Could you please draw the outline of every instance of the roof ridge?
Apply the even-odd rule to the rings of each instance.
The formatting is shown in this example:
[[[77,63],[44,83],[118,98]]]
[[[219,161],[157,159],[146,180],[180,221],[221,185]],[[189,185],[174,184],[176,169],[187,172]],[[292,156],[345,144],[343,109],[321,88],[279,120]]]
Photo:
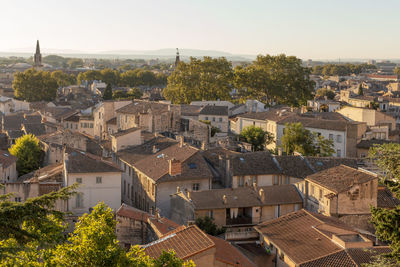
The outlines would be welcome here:
[[[345,249],[343,249],[341,250],[332,252],[322,256],[309,260],[302,262],[301,262],[297,265],[301,266],[300,265],[315,261],[326,257],[329,256],[339,253],[344,252],[351,258],[349,254],[348,255]],[[357,267],[357,264],[356,265]]]

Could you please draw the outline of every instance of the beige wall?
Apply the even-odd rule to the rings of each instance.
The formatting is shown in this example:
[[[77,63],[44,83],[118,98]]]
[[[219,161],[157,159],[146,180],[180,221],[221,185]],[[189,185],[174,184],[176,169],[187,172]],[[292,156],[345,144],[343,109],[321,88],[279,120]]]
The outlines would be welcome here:
[[[129,146],[133,146],[142,144],[141,131],[142,130],[136,130],[136,131],[128,133],[124,135],[116,137],[115,136],[111,136],[111,140],[112,148],[113,152],[116,152]]]
[[[4,169],[1,165],[0,168],[0,182],[14,182],[18,176],[17,174],[16,167],[16,162],[13,163],[5,168]]]

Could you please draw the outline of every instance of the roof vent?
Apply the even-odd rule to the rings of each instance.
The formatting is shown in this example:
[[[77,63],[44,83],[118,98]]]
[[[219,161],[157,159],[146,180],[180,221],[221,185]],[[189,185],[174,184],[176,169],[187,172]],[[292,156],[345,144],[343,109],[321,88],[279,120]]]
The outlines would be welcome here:
[[[159,158],[164,158],[166,156],[163,154],[164,153],[160,154],[156,157]]]

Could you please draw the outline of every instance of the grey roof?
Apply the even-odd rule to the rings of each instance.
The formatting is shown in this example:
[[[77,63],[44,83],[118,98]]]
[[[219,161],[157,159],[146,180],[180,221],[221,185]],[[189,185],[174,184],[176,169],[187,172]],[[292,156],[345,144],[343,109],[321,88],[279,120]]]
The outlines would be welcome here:
[[[26,123],[28,124],[23,124],[24,129],[27,134],[32,134],[36,136],[40,136],[41,135],[46,134],[46,128],[44,124],[38,124]]]
[[[361,140],[356,146],[357,148],[368,149],[374,146],[375,145],[379,145],[391,143],[399,143],[397,142],[386,140],[370,139],[372,140]]]
[[[124,130],[121,130],[111,135],[111,136],[116,137],[124,136],[124,135],[140,130],[140,128],[134,127]]]
[[[184,116],[198,116],[202,108],[200,107],[202,106],[192,105],[183,104],[180,106],[181,110],[181,115]]]
[[[208,105],[206,106],[205,106],[201,109],[200,114],[205,115],[213,115],[224,116],[228,116],[228,107],[224,106],[220,106]]]
[[[73,149],[68,149],[67,154],[68,152],[68,158],[66,161],[66,168],[67,172],[72,173],[92,173],[113,172],[121,172],[121,170],[118,166],[111,162],[103,159],[95,155],[81,151]]]
[[[294,185],[278,185],[276,186],[269,186],[257,187],[256,190],[252,187],[247,187],[231,188],[207,190],[205,191],[190,192],[190,198],[196,210],[197,209],[219,209],[228,208],[251,207],[276,205],[302,203],[303,201],[299,193]],[[264,201],[262,201],[259,192],[261,188],[264,192],[265,196]],[[225,195],[226,202],[223,201]]]

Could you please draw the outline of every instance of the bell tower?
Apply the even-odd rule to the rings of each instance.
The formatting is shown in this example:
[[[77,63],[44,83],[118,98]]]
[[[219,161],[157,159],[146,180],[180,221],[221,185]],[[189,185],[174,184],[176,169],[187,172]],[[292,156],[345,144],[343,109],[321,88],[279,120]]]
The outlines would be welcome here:
[[[43,66],[42,63],[42,57],[40,51],[39,40],[37,40],[36,49],[36,51],[34,55],[34,67],[39,68]]]

